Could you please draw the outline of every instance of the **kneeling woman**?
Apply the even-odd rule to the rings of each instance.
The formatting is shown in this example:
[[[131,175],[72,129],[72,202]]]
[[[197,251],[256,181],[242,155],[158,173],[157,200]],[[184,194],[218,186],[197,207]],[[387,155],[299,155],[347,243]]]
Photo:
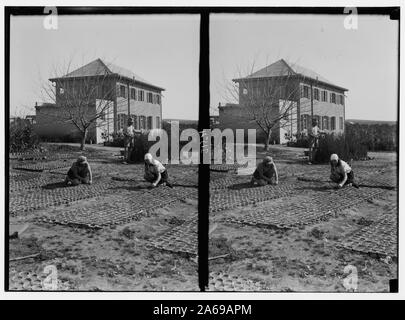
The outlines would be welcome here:
[[[253,174],[251,181],[251,185],[253,186],[257,184],[260,186],[263,186],[268,184],[277,185],[278,183],[278,175],[276,166],[271,156],[266,156],[261,163],[258,164],[256,169]]]
[[[334,182],[338,184],[336,187],[341,188],[346,185],[348,186],[352,186],[358,187],[358,186],[354,181],[354,174],[352,168],[344,161],[340,159],[339,158],[337,154],[332,154],[330,159],[331,169],[331,174],[330,179]]]
[[[92,174],[89,163],[87,162],[87,158],[84,156],[79,156],[79,157],[76,162],[73,163],[71,168],[69,170],[66,177],[65,182],[66,185],[71,185],[75,186],[81,184],[92,184]]]
[[[152,187],[156,187],[160,184],[165,185],[172,187],[172,186],[168,181],[168,175],[167,170],[162,164],[162,163],[155,159],[154,160],[152,156],[150,153],[146,153],[144,157],[145,165],[145,172],[144,179],[152,184]]]

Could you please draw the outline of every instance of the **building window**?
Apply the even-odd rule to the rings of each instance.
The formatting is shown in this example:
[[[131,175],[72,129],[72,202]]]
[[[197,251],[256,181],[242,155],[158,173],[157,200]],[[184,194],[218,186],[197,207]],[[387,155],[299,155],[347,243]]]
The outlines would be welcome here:
[[[302,86],[301,97],[310,98],[310,87],[304,85]]]
[[[148,130],[153,129],[153,120],[152,116],[148,116],[147,119],[147,128]]]
[[[144,101],[144,91],[142,90],[138,90],[138,100],[140,101]]]
[[[343,130],[343,117],[339,117],[339,129],[342,130]]]
[[[330,120],[330,130],[336,130],[336,119],[335,117],[331,117]]]
[[[155,104],[160,104],[160,98],[159,94],[155,94],[154,97],[155,98],[154,101]]]
[[[133,100],[136,100],[136,89],[135,88],[131,88],[130,98]]]
[[[147,95],[147,102],[149,103],[153,103],[153,94],[150,92],[148,92]]]
[[[344,95],[339,95],[338,98],[338,103],[342,105],[344,105]]]
[[[334,93],[330,93],[330,101],[331,103],[335,103],[336,105],[336,94]]]
[[[301,123],[301,130],[303,130],[307,129],[306,126],[305,115],[301,115],[300,119]]]
[[[127,115],[122,113],[118,114],[117,115],[117,121],[118,131],[123,130],[126,128],[127,120]]]
[[[133,125],[134,129],[137,129],[138,124],[137,123],[137,116],[133,114],[130,114],[130,117],[133,121]]]
[[[134,127],[137,131],[139,128],[139,117],[135,115],[133,117],[134,123]]]
[[[120,89],[119,94],[120,92],[119,96],[125,98],[126,98],[126,87],[124,85],[120,85]]]
[[[139,129],[141,129],[141,130],[146,128],[145,125],[146,124],[145,121],[145,116],[140,116],[139,119],[140,117],[139,122]]]
[[[327,116],[323,116],[322,119],[322,124],[323,130],[329,130],[329,117]]]
[[[327,91],[325,90],[322,91],[322,97],[321,95],[322,100],[320,101],[327,102]]]
[[[301,116],[301,130],[307,130],[312,127],[311,119],[310,115],[306,114],[302,115]]]
[[[318,100],[319,102],[319,89],[315,88],[314,91],[314,100]]]
[[[160,117],[156,117],[156,128],[160,129],[161,128],[160,121]]]

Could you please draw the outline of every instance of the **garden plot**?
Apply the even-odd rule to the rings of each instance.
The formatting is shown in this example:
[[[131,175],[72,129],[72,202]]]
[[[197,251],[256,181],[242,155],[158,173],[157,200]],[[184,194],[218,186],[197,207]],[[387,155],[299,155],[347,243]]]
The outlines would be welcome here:
[[[224,218],[225,222],[245,224],[260,227],[293,228],[314,224],[327,219],[338,212],[347,208],[353,207],[366,200],[375,198],[383,192],[382,190],[366,188],[359,189],[349,188],[345,188],[331,192],[324,192],[307,196],[296,197],[300,200],[292,203],[289,198],[284,198],[283,203],[274,205],[268,204],[265,209],[260,209],[256,211],[251,211],[240,217],[234,217]]]
[[[397,186],[396,179],[395,177],[377,176],[377,175],[370,178],[371,177],[363,178],[355,178],[355,181],[358,183],[359,187],[382,188],[383,189],[395,189]],[[298,180],[303,181],[310,182],[331,183],[331,181],[327,179],[323,178],[319,178],[308,176],[302,176],[297,178]]]
[[[196,256],[198,252],[198,232],[197,234],[198,221],[197,214],[194,214],[193,217],[179,226],[173,228],[167,232],[152,241],[151,245],[157,249],[169,251],[177,253],[184,253]]]
[[[362,228],[345,238],[339,246],[351,250],[369,254],[376,254],[384,256],[397,257],[397,243],[398,239],[397,228],[397,210],[394,210],[396,214],[385,214],[380,217],[370,225]]]
[[[10,160],[17,160],[21,161],[32,160],[55,160],[68,159],[72,158],[72,154],[70,153],[54,153],[46,152],[42,153],[39,152],[35,153],[26,153],[10,154],[9,157]]]
[[[10,171],[10,173],[9,178],[10,176],[10,181],[23,181],[25,180],[37,178],[41,176],[41,172],[20,171],[19,171]]]
[[[329,164],[309,165],[301,161],[290,161],[294,156],[275,155],[270,151],[276,162],[280,181],[278,186],[248,187],[249,176],[244,177],[224,172],[210,172],[210,223],[216,226],[215,233],[211,237],[211,242],[218,240],[231,245],[230,249],[225,246],[210,246],[210,257],[218,257],[210,261],[210,270],[224,272],[246,279],[260,282],[256,290],[287,291],[313,291],[342,292],[346,291],[343,283],[345,266],[351,264],[359,270],[359,292],[385,292],[389,290],[387,280],[397,276],[397,259],[374,259],[362,252],[342,247],[343,242],[348,246],[348,236],[368,230],[389,205],[397,201],[397,188],[390,188],[395,186],[396,168],[395,155],[385,156],[378,154],[374,160],[362,161],[353,161],[352,166],[357,180],[365,184],[358,189],[353,187],[334,189],[335,185],[329,182],[330,168]],[[216,281],[211,278],[209,290],[219,290],[234,291],[231,280],[225,289],[222,281]],[[385,242],[376,236],[375,247],[380,240],[385,251],[390,252],[390,242],[396,238],[395,232],[386,231],[392,234],[392,238],[386,237]],[[279,192],[278,187],[288,187],[284,192]],[[366,185],[372,179],[375,183]],[[353,239],[354,243],[359,243],[358,239]],[[267,196],[270,201],[263,201]]]
[[[9,213],[13,215],[17,215],[23,212],[55,206],[72,202],[84,199],[92,198],[108,192],[108,189],[115,185],[111,182],[99,180],[91,185],[83,185],[83,184],[73,187],[67,187],[59,186],[53,189],[46,189],[42,188],[38,190],[30,190],[22,194],[14,192],[10,195],[9,204]]]
[[[243,165],[237,164],[210,164],[210,171],[219,172],[235,172],[240,168],[246,168],[248,165],[248,163],[247,163]]]
[[[47,291],[51,290],[64,291],[72,290],[71,285],[68,281],[63,281],[55,279],[57,287],[53,288],[50,282],[49,274],[42,272],[38,273],[27,271],[18,271],[15,269],[11,269],[9,272],[9,290],[14,291]]]
[[[71,226],[77,226],[98,229],[108,226],[117,225],[123,223],[127,223],[133,220],[138,220],[142,214],[144,214],[145,207],[132,207],[128,204],[124,202],[117,202],[112,204],[108,201],[104,201],[90,206],[84,206],[77,208],[64,211],[55,215],[49,215],[38,218],[38,221]]]
[[[113,157],[111,148],[101,151],[88,148],[85,152],[91,166],[93,177],[93,185],[63,186],[64,177],[75,159],[64,161],[49,161],[58,158],[57,151],[55,157],[34,161],[10,161],[9,207],[10,211],[9,222],[13,224],[29,223],[30,227],[24,233],[21,238],[39,239],[38,246],[28,252],[22,251],[17,241],[10,240],[9,257],[24,259],[11,262],[9,285],[11,290],[44,290],[42,270],[45,265],[57,265],[59,278],[67,282],[58,284],[57,290],[98,290],[109,291],[126,290],[131,291],[154,290],[198,290],[198,282],[195,263],[186,256],[176,254],[169,250],[148,250],[148,244],[175,226],[182,224],[190,218],[190,213],[197,210],[195,200],[198,195],[198,166],[167,165],[170,180],[175,188],[165,186],[149,189],[150,184],[143,181],[144,164],[125,165]],[[197,253],[197,218],[192,232],[196,237],[189,252]],[[70,156],[76,158],[81,153],[76,146],[77,152],[71,152]],[[17,167],[37,171],[17,170],[11,169],[13,165]],[[23,258],[39,252],[40,255],[30,259]],[[65,153],[65,146],[58,151]],[[56,164],[62,163],[61,169]]]
[[[261,291],[264,289],[264,285],[262,283],[243,278],[235,275],[231,275],[226,273],[220,272],[211,272],[209,276],[209,282],[208,291]]]
[[[278,185],[271,185],[252,187],[245,185],[233,185],[234,189],[229,188],[225,191],[211,193],[210,198],[210,212],[214,212],[231,209],[236,207],[243,206],[286,196],[292,193],[296,185],[288,182],[285,182]]]
[[[66,170],[71,166],[75,159],[69,159],[71,160],[55,161],[44,162],[28,163],[18,163],[13,166],[13,169],[20,170],[31,171],[35,171],[39,172],[53,170],[57,169],[66,168]]]
[[[22,173],[16,172],[9,172],[9,177],[12,178],[16,178],[22,176]]]
[[[10,192],[18,192],[31,189],[39,188],[45,185],[54,183],[61,182],[61,177],[60,177],[40,175],[38,176],[33,176],[30,180],[29,178],[22,180],[18,180],[12,179],[9,184],[10,188]]]
[[[198,182],[198,169],[194,166],[185,166],[167,165],[167,167],[169,178],[169,182],[176,186],[180,186],[193,187],[197,188]],[[143,183],[144,170],[143,166],[138,166],[130,170],[132,171],[130,175],[115,174],[111,175],[111,179],[117,181],[137,183]]]
[[[60,224],[71,226],[78,226],[97,229],[117,225],[128,223],[134,220],[138,220],[143,216],[147,215],[159,208],[166,207],[192,195],[197,191],[184,190],[181,188],[172,189],[167,187],[160,187],[152,191],[146,190],[130,191],[126,190],[121,192],[120,195],[115,195],[113,200],[109,199],[107,194],[95,204],[84,206],[78,208],[66,210],[60,213],[54,214],[49,214],[38,219],[39,221],[51,223]]]
[[[251,177],[247,176],[242,176],[226,175],[225,177],[221,177],[214,179],[213,178],[210,182],[210,188],[211,190],[224,189],[228,188],[236,184],[246,184],[247,187],[251,180]]]

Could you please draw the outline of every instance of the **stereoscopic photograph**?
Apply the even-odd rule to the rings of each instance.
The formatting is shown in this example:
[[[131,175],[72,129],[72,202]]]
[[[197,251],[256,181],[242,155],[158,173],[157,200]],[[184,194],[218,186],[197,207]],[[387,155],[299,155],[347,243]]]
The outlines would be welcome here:
[[[6,292],[200,292],[259,293],[373,293],[398,292],[398,274],[399,42],[399,11],[346,8],[313,8],[300,12],[299,8],[234,9],[230,8],[161,9],[129,8],[6,7],[6,46],[5,167],[6,279]]]
[[[186,142],[179,140],[179,131],[197,129],[198,111],[199,15],[59,15],[56,8],[49,8],[44,15],[12,15],[10,19],[10,65],[9,156],[9,252],[9,291],[198,291],[197,244],[197,202],[198,164],[192,158],[192,150],[183,149]]]
[[[214,14],[210,16],[210,103],[211,127],[219,129],[223,135],[223,160],[234,159],[225,164],[211,166],[210,187],[210,245],[209,250],[210,286],[212,290],[237,291],[310,292],[390,292],[390,279],[397,279],[398,206],[397,175],[398,143],[398,41],[399,23],[388,15],[361,15],[353,8],[339,14]],[[256,136],[252,138],[246,133],[252,129]]]

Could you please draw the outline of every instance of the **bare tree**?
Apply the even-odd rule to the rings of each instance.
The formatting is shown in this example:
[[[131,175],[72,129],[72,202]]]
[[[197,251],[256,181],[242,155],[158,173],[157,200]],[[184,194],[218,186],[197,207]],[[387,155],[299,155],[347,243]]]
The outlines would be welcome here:
[[[88,76],[76,75],[71,69],[71,60],[63,67],[54,67],[54,75],[49,81],[43,82],[41,90],[43,95],[55,104],[54,108],[50,108],[42,114],[50,123],[63,125],[70,124],[76,129],[80,136],[80,149],[84,150],[87,137],[90,129],[100,126],[105,126],[107,121],[111,118],[112,110],[112,102],[114,98],[116,88],[110,80],[110,74],[106,68],[100,68],[92,72],[93,76]]]

